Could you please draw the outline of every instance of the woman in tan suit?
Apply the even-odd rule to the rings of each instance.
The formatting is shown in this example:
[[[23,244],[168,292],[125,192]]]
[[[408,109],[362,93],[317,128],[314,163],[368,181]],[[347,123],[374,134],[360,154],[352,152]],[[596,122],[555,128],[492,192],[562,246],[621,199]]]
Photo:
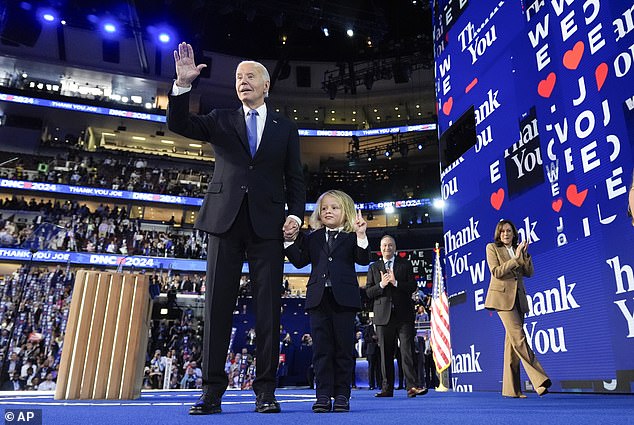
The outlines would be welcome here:
[[[536,392],[541,396],[548,392],[551,382],[529,345],[523,328],[524,316],[529,310],[523,278],[532,276],[534,271],[531,257],[528,251],[528,242],[524,241],[518,244],[518,231],[512,222],[508,220],[501,220],[496,226],[493,243],[489,243],[486,248],[487,263],[491,273],[491,279],[485,302],[485,308],[492,310],[496,310],[506,331],[504,357],[502,395],[515,398],[527,398],[521,391],[520,374],[519,366],[521,361]]]

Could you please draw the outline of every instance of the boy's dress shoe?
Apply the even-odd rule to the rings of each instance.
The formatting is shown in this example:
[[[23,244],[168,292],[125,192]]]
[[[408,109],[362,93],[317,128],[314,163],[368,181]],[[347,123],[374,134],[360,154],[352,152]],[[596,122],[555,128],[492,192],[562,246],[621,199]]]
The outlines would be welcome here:
[[[335,398],[333,407],[333,411],[336,412],[349,412],[350,408],[349,401],[348,397],[343,395],[337,395]]]
[[[331,401],[330,397],[321,395],[323,396],[318,396],[316,402],[313,404],[312,408],[313,412],[318,413],[326,413],[331,411],[332,409]]]

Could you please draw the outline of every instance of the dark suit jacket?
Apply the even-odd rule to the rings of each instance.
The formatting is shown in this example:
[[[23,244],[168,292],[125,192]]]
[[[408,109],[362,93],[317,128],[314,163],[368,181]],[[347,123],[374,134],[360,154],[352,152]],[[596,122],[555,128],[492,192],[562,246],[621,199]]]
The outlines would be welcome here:
[[[329,252],[326,242],[325,228],[321,228],[308,235],[300,234],[297,240],[285,250],[288,258],[295,267],[301,268],[311,264],[311,274],[308,281],[305,308],[308,309],[316,307],[320,304],[325,286],[326,278],[330,279],[335,300],[339,305],[359,309],[361,308],[360,293],[354,264],[368,265],[370,261],[370,251],[369,246],[365,249],[358,247],[356,233],[340,232],[336,238],[331,252]]]
[[[225,233],[232,225],[242,203],[244,195],[248,192],[250,218],[255,232],[259,237],[266,239],[282,239],[281,229],[285,219],[285,202],[288,206],[288,213],[303,219],[305,207],[305,189],[300,154],[299,137],[297,125],[268,107],[265,126],[260,145],[255,156],[251,157],[247,139],[245,118],[242,107],[236,110],[216,109],[205,115],[189,114],[189,93],[170,97],[166,121],[170,130],[183,136],[212,144],[215,156],[215,166],[212,178],[195,224],[196,228],[215,234]]]
[[[374,323],[379,326],[388,324],[392,316],[400,322],[409,322],[414,323],[415,315],[412,294],[417,288],[417,284],[414,277],[412,264],[409,260],[403,259],[395,255],[394,260],[393,269],[395,278],[398,282],[398,286],[389,285],[382,289],[379,284],[381,280],[380,272],[386,273],[385,265],[383,259],[377,260],[369,267],[367,275],[366,293],[369,298],[373,300]]]

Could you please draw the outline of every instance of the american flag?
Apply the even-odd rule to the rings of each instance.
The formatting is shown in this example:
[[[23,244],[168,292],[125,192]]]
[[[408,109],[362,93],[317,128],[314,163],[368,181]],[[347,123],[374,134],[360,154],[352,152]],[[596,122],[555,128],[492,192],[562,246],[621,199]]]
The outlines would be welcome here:
[[[450,326],[448,301],[445,289],[442,267],[440,261],[440,250],[437,243],[434,252],[435,252],[431,310],[431,341],[434,359],[437,371],[442,372],[450,366],[451,359]]]

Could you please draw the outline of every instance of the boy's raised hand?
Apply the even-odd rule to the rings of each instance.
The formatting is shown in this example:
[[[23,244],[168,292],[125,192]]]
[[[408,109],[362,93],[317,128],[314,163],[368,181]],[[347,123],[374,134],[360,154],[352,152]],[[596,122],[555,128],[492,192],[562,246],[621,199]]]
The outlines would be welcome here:
[[[365,239],[366,237],[367,224],[366,222],[363,218],[361,212],[361,210],[357,210],[357,213],[353,227],[356,233],[358,238]]]

